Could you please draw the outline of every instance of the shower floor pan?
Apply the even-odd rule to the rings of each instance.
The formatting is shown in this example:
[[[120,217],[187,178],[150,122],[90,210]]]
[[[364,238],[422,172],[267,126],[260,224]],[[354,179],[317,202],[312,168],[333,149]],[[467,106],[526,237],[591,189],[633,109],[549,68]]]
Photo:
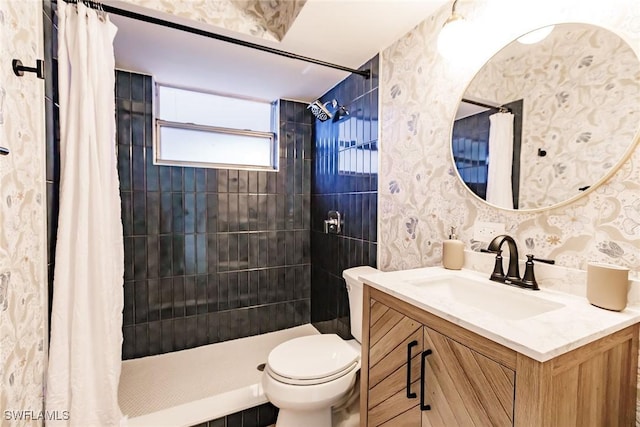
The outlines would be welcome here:
[[[128,418],[127,423],[128,427],[147,426],[188,427],[266,403],[267,399],[260,385],[261,373],[256,366],[266,362],[269,352],[279,344],[293,338],[320,333],[311,325],[307,324],[289,329],[199,347],[191,349],[123,361],[119,390],[119,403],[122,411]]]

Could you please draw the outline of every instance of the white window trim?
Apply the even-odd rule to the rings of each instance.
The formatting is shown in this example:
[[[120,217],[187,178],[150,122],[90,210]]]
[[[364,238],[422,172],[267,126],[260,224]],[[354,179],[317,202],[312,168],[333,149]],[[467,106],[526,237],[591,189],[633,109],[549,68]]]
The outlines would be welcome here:
[[[152,85],[154,105],[152,109],[154,122],[153,131],[153,164],[163,166],[194,167],[216,169],[229,169],[279,172],[279,121],[280,99],[272,102],[248,97],[238,96],[205,90],[167,84],[162,84],[154,81]],[[267,103],[272,105],[271,119],[273,132],[264,132],[212,126],[162,120],[157,117],[160,106],[158,96],[158,86],[173,88],[214,95]],[[160,131],[161,127],[191,130],[197,130],[214,133],[268,138],[271,142],[270,146],[271,150],[272,166],[229,164],[214,162],[197,162],[178,160],[166,160],[158,158],[161,151]]]

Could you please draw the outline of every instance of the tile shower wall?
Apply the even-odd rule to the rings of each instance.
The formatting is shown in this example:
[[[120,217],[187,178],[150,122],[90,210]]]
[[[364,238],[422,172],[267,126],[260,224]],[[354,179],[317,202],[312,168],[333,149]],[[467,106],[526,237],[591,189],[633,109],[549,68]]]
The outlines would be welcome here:
[[[213,420],[199,424],[192,427],[265,427],[275,425],[276,420],[279,410],[270,403],[265,404],[251,408]]]
[[[121,71],[116,71],[116,94],[118,157],[125,245],[125,291],[123,359],[127,359],[168,352],[273,331],[309,322],[311,275],[309,225],[312,120],[304,113],[304,104],[282,100],[280,108],[280,171],[276,173],[152,165],[152,77]]]
[[[351,75],[320,98],[323,103],[335,99],[351,113],[348,117],[335,123],[331,120],[315,122],[315,146],[311,203],[312,218],[311,231],[312,263],[311,300],[311,321],[322,333],[337,333],[344,338],[350,337],[348,298],[342,272],[346,268],[363,265],[376,266],[378,132],[378,57],[376,56],[360,68],[372,70],[373,77],[367,80],[358,75]],[[329,210],[338,210],[344,218],[344,231],[338,235],[324,233],[324,221]]]

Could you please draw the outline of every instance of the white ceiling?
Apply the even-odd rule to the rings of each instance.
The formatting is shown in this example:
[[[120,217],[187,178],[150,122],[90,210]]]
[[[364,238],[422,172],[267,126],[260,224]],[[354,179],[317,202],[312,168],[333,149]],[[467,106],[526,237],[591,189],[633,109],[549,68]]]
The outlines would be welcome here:
[[[310,102],[318,98],[348,75],[348,73],[184,32],[113,15],[111,19],[119,29],[115,41],[116,64],[118,68],[154,75],[158,82],[268,100],[289,99]],[[356,69],[395,41],[445,4],[448,0],[308,0],[282,41],[273,42],[190,21],[186,24],[198,28],[309,57]],[[139,9],[134,10],[168,20],[177,18]],[[134,9],[123,2],[106,1],[105,3],[121,8]]]

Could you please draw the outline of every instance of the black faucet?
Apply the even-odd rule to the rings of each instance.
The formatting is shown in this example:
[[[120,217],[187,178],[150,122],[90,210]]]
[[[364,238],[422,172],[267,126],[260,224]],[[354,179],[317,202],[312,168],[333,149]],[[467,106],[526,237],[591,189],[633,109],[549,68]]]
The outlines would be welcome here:
[[[535,255],[527,254],[526,266],[524,276],[520,278],[518,259],[518,251],[516,243],[514,239],[507,235],[498,235],[489,244],[487,250],[482,250],[487,252],[496,254],[496,259],[494,269],[490,277],[490,280],[533,290],[539,290],[534,273],[534,260],[551,264],[556,261],[543,259],[534,258]],[[502,247],[505,242],[507,242],[509,253],[509,264],[507,274],[504,274],[503,266]]]

